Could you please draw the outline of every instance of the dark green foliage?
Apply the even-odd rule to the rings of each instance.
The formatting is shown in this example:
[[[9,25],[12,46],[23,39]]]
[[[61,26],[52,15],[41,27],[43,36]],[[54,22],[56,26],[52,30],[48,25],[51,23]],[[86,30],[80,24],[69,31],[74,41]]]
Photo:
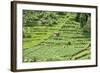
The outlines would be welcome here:
[[[23,33],[23,38],[31,38],[33,37],[29,34],[27,34]]]
[[[71,42],[68,42],[67,45],[71,45]]]
[[[90,37],[91,25],[91,14],[89,13],[78,13],[76,17],[76,21],[79,22],[80,22],[80,26],[83,30],[83,34],[87,36],[89,35]]]
[[[84,27],[84,24],[85,26],[87,22],[89,17],[90,17],[90,14],[88,13],[78,13],[76,17],[76,21],[79,22],[80,22],[80,26],[83,27]]]
[[[24,10],[23,11],[23,22],[24,26],[29,26],[27,27],[33,26],[40,25],[44,26],[42,25],[51,26],[52,26],[56,24],[57,24],[58,15],[57,12],[52,12],[38,11]]]
[[[58,15],[66,15],[66,12],[57,12]]]

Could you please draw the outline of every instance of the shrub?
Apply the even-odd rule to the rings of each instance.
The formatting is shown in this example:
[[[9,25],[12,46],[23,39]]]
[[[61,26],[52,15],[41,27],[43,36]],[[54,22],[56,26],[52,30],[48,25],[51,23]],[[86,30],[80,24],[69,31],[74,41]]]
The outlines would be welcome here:
[[[31,38],[33,37],[29,34],[23,34],[23,38]]]

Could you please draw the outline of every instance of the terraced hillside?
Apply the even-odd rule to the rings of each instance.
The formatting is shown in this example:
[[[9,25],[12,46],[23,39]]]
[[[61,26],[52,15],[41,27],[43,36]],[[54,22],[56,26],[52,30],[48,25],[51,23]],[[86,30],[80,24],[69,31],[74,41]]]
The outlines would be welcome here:
[[[70,12],[69,14],[60,16],[59,20],[57,20],[57,24],[53,26],[39,26],[29,27],[29,30],[27,26],[28,33],[27,31],[26,35],[30,34],[31,35],[27,38],[24,38],[23,41],[23,62],[33,62],[50,61],[56,61],[73,60],[79,60],[90,59],[90,45],[91,47],[90,40],[90,36],[87,36],[83,34],[83,31],[80,26],[80,23],[75,21],[76,20],[72,20],[76,17],[76,13],[71,14]]]

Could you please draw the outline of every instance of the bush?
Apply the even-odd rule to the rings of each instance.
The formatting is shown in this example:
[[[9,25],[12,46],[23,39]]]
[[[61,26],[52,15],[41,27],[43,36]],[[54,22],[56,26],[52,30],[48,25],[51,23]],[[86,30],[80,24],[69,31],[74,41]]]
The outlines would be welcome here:
[[[31,38],[33,37],[29,34],[25,34],[24,32],[23,37],[24,38]]]

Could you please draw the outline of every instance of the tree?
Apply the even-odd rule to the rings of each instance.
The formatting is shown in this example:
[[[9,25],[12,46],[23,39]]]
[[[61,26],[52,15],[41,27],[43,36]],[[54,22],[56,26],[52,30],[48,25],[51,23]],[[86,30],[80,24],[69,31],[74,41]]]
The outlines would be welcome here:
[[[42,25],[43,26],[44,25],[48,26],[52,26],[56,24],[57,24],[58,14],[57,15],[58,12],[42,11],[36,11],[28,10],[24,10],[23,13],[23,22],[24,26],[26,26],[31,27],[29,26],[33,27],[31,26]]]
[[[91,24],[91,14],[89,13],[77,13],[76,20],[76,21],[80,23],[80,27],[82,28],[84,32],[89,32],[90,34]]]

